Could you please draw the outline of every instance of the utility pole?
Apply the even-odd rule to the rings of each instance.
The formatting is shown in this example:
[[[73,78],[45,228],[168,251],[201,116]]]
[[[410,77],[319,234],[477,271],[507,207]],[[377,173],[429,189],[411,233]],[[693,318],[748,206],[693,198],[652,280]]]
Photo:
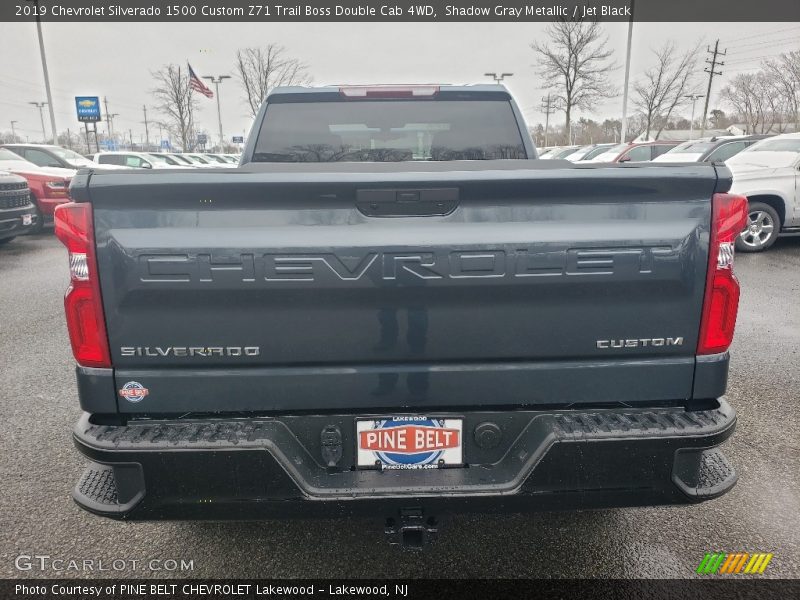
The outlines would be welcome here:
[[[485,76],[493,78],[496,83],[499,84],[507,77],[513,76],[513,73],[500,73],[499,76],[496,72],[484,73]]]
[[[147,148],[148,151],[149,149],[149,133],[147,116],[147,112],[146,105],[143,105],[144,120],[145,130],[145,141]]]
[[[691,140],[693,137],[693,130],[695,110],[695,104],[697,99],[705,97],[704,95],[698,94],[691,94],[683,96],[692,100],[692,110],[690,124],[690,130],[689,139]]]
[[[630,0],[631,15],[628,26],[626,57],[623,94],[623,99],[622,116],[620,138],[620,143],[624,143],[627,135],[627,111],[630,69],[632,41],[634,5],[635,0]]]
[[[37,33],[43,72],[48,107],[53,139],[53,144],[57,144],[56,135],[56,124],[48,71],[44,46],[40,14],[39,0],[25,0],[29,2],[33,2],[36,19]],[[47,142],[46,137],[43,141]]]
[[[157,125],[159,129],[159,140],[158,144],[160,148],[163,138],[163,125],[161,121],[157,121]]]
[[[113,118],[119,115],[119,113],[110,113],[108,107],[107,97],[104,97],[104,105],[106,116],[107,125],[108,131],[108,135],[109,139],[113,138]]]
[[[714,75],[721,75],[722,71],[715,71],[716,67],[726,64],[722,61],[718,61],[718,56],[725,56],[727,51],[719,52],[719,40],[717,38],[713,51],[709,48],[707,48],[707,53],[712,55],[711,61],[707,58],[705,62],[711,66],[703,69],[709,74],[707,93],[705,97],[704,107],[701,124],[701,130],[700,137],[704,137],[706,123],[706,119],[711,91],[712,83]]]
[[[43,112],[42,110],[45,105],[47,105],[47,102],[37,102],[31,101],[27,103],[33,105],[39,109],[41,125],[42,129],[43,137],[43,143],[46,143],[47,139],[44,122],[43,116]]]
[[[15,120],[11,120],[10,123],[11,123],[12,137],[12,143],[15,143],[16,141],[15,124],[19,121]]]
[[[218,119],[220,142],[220,152],[223,152],[224,141],[221,115],[219,85],[225,79],[231,78],[231,76],[224,75],[220,75],[215,78],[214,76],[204,76],[203,78],[209,79],[215,85],[215,89],[217,101],[218,115]]]
[[[549,92],[547,96],[542,98],[542,109],[546,116],[545,132],[544,145],[546,148],[548,145],[548,140],[549,118],[550,114],[555,113],[554,102],[551,98],[551,94]]]
[[[133,139],[132,129],[129,129],[130,145],[131,150],[135,149],[134,148],[134,144]]]

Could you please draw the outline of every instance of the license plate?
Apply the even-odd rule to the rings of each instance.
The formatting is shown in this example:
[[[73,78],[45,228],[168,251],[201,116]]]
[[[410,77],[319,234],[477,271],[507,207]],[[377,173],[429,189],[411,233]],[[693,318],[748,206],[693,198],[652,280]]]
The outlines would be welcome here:
[[[463,465],[463,419],[436,418],[421,416],[397,416],[375,419],[361,419],[356,421],[357,443],[357,466],[363,468],[367,467],[389,469],[434,469],[447,466]]]
[[[22,218],[22,222],[23,226],[31,225],[32,223],[33,216],[30,214],[23,214],[21,218]]]

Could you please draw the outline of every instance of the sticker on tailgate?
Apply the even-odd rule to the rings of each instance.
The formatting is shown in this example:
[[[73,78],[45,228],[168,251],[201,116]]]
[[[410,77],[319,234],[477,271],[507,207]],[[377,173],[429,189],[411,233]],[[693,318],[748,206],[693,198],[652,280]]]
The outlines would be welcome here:
[[[441,419],[422,416],[399,416],[381,419],[365,419],[356,421],[357,441],[357,466],[362,467],[380,466],[387,469],[435,469],[445,465],[462,465],[462,439],[463,423],[461,419]]]

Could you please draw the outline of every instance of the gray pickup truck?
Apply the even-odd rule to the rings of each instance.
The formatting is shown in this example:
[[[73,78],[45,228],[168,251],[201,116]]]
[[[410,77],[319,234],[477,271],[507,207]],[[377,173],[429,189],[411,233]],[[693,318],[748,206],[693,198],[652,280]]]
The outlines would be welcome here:
[[[734,431],[735,413],[724,397],[739,291],[732,269],[734,241],[745,220],[746,199],[728,193],[732,177],[722,164],[586,166],[538,159],[521,115],[505,87],[461,86],[283,88],[269,95],[256,119],[238,170],[82,171],[71,181],[72,202],[56,210],[56,233],[68,248],[72,282],[65,303],[83,415],[74,429],[74,442],[90,463],[73,491],[76,502],[91,513],[121,519],[261,518],[366,514],[383,517],[390,539],[413,547],[433,538],[441,516],[462,511],[494,512],[691,503],[718,497],[734,485],[737,474],[718,447]]]

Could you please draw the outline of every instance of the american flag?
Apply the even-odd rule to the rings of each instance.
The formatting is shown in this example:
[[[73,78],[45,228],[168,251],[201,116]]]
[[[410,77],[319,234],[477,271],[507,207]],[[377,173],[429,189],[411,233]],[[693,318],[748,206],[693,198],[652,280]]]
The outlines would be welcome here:
[[[208,98],[213,98],[214,94],[197,76],[192,68],[190,64],[187,63],[189,74],[190,88],[204,95]]]

